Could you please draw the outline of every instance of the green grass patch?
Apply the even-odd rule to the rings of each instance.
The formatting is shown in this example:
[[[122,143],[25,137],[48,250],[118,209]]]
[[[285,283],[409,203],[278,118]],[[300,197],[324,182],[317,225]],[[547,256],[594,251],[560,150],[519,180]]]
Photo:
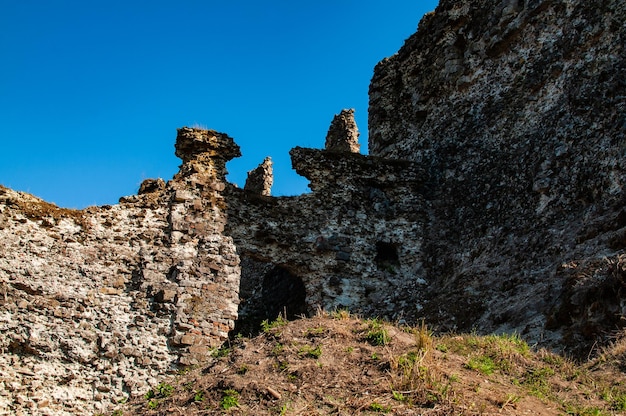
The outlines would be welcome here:
[[[193,402],[200,402],[204,401],[205,396],[205,392],[201,390],[199,390],[195,392],[193,400],[195,401]]]
[[[496,366],[493,360],[489,356],[481,355],[482,356],[471,357],[466,366],[467,368],[478,371],[486,375],[491,375],[496,370]]]
[[[239,405],[238,401],[239,397],[239,393],[233,389],[228,389],[223,391],[223,396],[220,403],[221,409],[228,410]]]
[[[550,377],[554,375],[554,370],[548,367],[546,367],[533,369],[528,371],[522,381],[521,384],[527,388],[530,394],[542,399],[549,398],[551,395],[551,390]]]
[[[275,330],[284,326],[289,322],[284,318],[282,316],[278,316],[277,320],[272,321],[264,320],[261,323],[261,328],[262,332],[267,334],[274,333]]]
[[[306,345],[299,348],[298,355],[300,357],[314,358],[317,359],[322,355],[321,345],[314,348],[308,345]]]
[[[368,327],[367,332],[365,338],[369,343],[375,346],[382,346],[388,344],[390,340],[388,333],[381,321],[377,319],[367,320]]]
[[[376,402],[374,402],[370,404],[370,410],[379,413],[388,413],[391,411],[391,407],[389,406],[384,406]]]

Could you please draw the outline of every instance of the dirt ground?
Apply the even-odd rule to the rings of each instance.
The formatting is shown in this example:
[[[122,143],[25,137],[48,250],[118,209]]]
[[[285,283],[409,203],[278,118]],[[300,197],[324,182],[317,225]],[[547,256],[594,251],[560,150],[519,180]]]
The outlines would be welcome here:
[[[160,384],[116,411],[115,415],[208,415],[221,414],[244,415],[372,415],[379,414],[412,415],[608,415],[626,414],[626,377],[620,368],[626,356],[623,342],[589,363],[575,363],[546,351],[533,351],[519,337],[506,335],[481,337],[474,335],[432,336],[426,328],[404,328],[373,320],[357,319],[344,311],[290,322],[279,320],[264,325],[262,334],[250,339],[240,337],[214,353],[214,362],[205,367],[192,369]]]

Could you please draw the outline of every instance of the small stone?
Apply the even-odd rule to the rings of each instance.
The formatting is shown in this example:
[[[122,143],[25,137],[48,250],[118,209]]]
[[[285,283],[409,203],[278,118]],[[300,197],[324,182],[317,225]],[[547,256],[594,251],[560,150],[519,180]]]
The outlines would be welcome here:
[[[108,287],[104,287],[100,289],[100,293],[107,295],[118,295],[122,293],[122,291],[120,288]]]
[[[196,342],[196,336],[188,334],[186,334],[181,337],[180,342],[183,345],[194,345]]]
[[[174,290],[164,289],[156,293],[155,298],[154,297],[155,302],[162,303],[173,303],[175,300],[177,293],[178,292]]]

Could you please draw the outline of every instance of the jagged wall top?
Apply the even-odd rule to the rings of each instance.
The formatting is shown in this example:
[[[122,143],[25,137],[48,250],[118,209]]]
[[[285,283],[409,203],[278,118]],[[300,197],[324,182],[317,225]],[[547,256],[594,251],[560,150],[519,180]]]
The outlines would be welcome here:
[[[332,121],[327,134],[325,144],[325,149],[330,151],[339,152],[346,152],[359,153],[360,149],[360,145],[358,142],[359,133],[357,125],[354,118],[354,109],[343,109],[339,114],[335,115]]]
[[[176,156],[182,159],[184,163],[197,159],[199,155],[205,154],[209,157],[217,159],[221,159],[225,162],[242,155],[239,147],[229,135],[212,130],[208,130],[197,128],[184,127],[179,129],[175,146],[175,152]]]

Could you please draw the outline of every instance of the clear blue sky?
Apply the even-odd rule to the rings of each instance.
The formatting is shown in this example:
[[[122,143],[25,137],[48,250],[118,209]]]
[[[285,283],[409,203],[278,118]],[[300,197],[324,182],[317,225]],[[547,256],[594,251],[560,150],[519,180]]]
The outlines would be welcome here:
[[[293,172],[287,151],[296,146],[322,148],[331,118],[343,108],[355,108],[363,152],[367,149],[367,91],[375,63],[395,53],[415,30],[423,14],[436,8],[437,0],[400,0],[232,1],[192,0],[0,0],[0,141],[0,184],[33,194],[64,207],[76,208],[117,203],[120,196],[135,194],[142,179],[160,177],[168,180],[177,172],[180,160],[173,155],[177,127],[199,125],[230,134],[242,148],[243,157],[228,163],[229,179],[243,187],[247,171],[257,166],[268,154],[275,162],[274,195],[293,195],[307,191],[307,181]]]

